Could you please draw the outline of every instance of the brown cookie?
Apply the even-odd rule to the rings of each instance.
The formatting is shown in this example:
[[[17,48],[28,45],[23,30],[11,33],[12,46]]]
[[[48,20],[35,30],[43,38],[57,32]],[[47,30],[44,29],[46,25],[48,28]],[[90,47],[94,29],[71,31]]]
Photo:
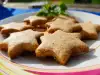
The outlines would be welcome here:
[[[47,21],[47,18],[46,17],[34,16],[29,16],[28,18],[24,19],[24,22],[27,24],[29,24],[36,27],[39,26],[44,27],[44,25]]]
[[[67,33],[60,30],[57,31],[52,34],[46,34],[40,38],[42,42],[36,50],[35,53],[36,51],[36,56],[39,57],[53,56],[55,59],[56,57],[56,59],[59,63],[64,65],[73,54],[77,54],[81,52],[81,53],[84,52],[88,52],[88,50],[89,50],[87,45],[83,42],[80,40],[80,34],[78,33]]]
[[[75,18],[71,16],[60,15],[57,17],[62,18],[67,20],[71,20],[75,23],[79,23],[78,22]]]
[[[80,23],[76,25],[81,25],[81,26],[83,30],[81,31],[82,39],[94,39],[94,40],[98,38],[98,33],[100,30],[100,25],[94,24],[90,22],[85,22],[87,23]]]
[[[1,25],[0,26],[1,34],[5,35],[9,35],[10,33],[24,30],[29,29],[33,29],[33,26],[27,25],[26,24],[22,22],[23,23],[20,23],[12,22],[7,24]]]
[[[82,29],[80,25],[75,25],[75,22],[71,19],[66,19],[61,17],[57,17],[54,21],[48,22],[45,24],[49,27],[47,31],[51,33],[57,30],[61,30],[65,32],[77,32],[82,30]]]
[[[34,31],[30,29],[28,30],[27,30],[19,32],[11,33],[9,37],[2,42],[0,44],[0,49],[3,50],[1,49],[8,50],[8,54],[10,58],[14,58],[20,55],[24,50],[34,52],[32,51],[36,51],[35,50],[38,46],[37,38],[42,35],[43,35],[43,33]]]

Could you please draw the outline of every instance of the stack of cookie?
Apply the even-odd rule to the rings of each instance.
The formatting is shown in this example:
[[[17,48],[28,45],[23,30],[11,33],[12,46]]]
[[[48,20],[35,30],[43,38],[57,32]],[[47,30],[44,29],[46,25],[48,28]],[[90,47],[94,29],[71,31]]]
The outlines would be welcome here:
[[[70,57],[79,55],[80,54],[89,52],[89,48],[86,43],[85,43],[81,40],[98,39],[98,33],[100,30],[100,25],[92,24],[91,22],[83,23],[78,23],[75,18],[68,16],[60,15],[58,16],[53,18],[49,18],[36,16],[31,16],[25,19],[24,20],[23,22],[19,23],[15,22],[9,23],[5,25],[1,25],[0,27],[0,31],[3,36],[6,37],[1,43],[0,41],[0,49],[8,52],[8,56],[12,59],[17,57],[21,55],[24,51],[28,51],[36,54],[36,57],[48,57],[46,56],[54,57],[59,63],[63,65],[67,63]]]

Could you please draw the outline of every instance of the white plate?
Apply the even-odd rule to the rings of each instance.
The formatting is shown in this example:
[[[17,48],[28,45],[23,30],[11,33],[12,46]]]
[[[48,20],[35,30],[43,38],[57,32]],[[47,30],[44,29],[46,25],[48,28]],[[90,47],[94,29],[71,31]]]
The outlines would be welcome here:
[[[100,49],[99,51],[100,47],[99,49],[100,43],[100,36],[99,34],[99,39],[97,40],[86,41],[87,45],[88,44],[90,48],[90,50],[92,50],[96,49],[95,53],[94,51],[90,51],[89,53],[82,55],[72,58],[71,59],[68,63],[68,64],[64,66],[57,64],[57,63],[56,61],[51,59],[41,60],[36,58],[35,56],[31,57],[20,57],[13,60],[15,63],[23,65],[30,67],[32,67],[42,69],[57,69],[61,70],[62,69],[67,69],[65,70],[69,69],[76,68],[86,67],[98,64],[100,64]],[[92,14],[84,12],[78,11],[74,11],[71,10],[67,12],[72,16],[74,16],[77,20],[81,22],[85,22],[90,21],[95,24],[100,24],[100,16],[99,16]],[[18,22],[23,21],[23,19],[28,17],[29,16],[36,14],[34,13],[25,13],[27,14],[23,14],[15,16],[5,19],[1,21],[0,20],[0,25],[3,24],[4,24],[11,22],[15,22],[13,21]],[[5,53],[3,55],[7,56]]]

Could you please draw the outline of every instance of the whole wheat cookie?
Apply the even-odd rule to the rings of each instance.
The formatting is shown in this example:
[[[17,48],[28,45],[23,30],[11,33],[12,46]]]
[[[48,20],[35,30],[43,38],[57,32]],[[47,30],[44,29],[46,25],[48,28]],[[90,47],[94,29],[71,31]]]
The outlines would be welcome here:
[[[100,32],[100,25],[91,23],[92,22],[88,22],[84,23],[79,23],[78,26],[79,24],[82,28],[81,35],[82,35],[82,39],[93,39],[94,40],[98,38],[98,32]]]
[[[47,18],[46,17],[34,16],[29,16],[29,17],[24,19],[24,22],[27,24],[29,24],[36,27],[39,26],[44,27],[44,25],[47,21]]]
[[[37,41],[37,38],[41,36],[42,34],[43,36],[43,33],[31,30],[30,28],[29,30],[27,30],[19,32],[11,33],[9,37],[2,42],[0,44],[0,49],[2,50],[3,49],[8,51],[8,54],[10,58],[14,58],[20,55],[24,50],[34,52],[32,51],[36,51],[35,50],[38,46],[39,45]]]
[[[65,32],[77,32],[82,30],[81,26],[80,25],[76,25],[74,21],[71,19],[67,19],[64,17],[57,17],[56,19],[50,22],[48,22],[45,24],[49,27],[47,31],[51,33],[57,30],[61,30]]]
[[[35,51],[37,57],[40,57],[53,56],[59,63],[64,65],[68,60],[70,57],[71,56],[74,54],[76,54],[82,52],[88,52],[89,48],[88,50],[88,47],[85,43],[80,40],[80,36],[81,37],[79,33],[67,33],[60,30],[58,30],[52,34],[45,34],[45,35],[40,37],[40,38],[42,42]]]
[[[78,22],[75,18],[71,16],[60,15],[57,17],[62,18],[68,20],[70,20],[74,22],[74,23],[78,23]]]
[[[1,34],[5,35],[9,35],[10,33],[24,30],[29,29],[33,29],[33,26],[27,25],[24,23],[23,22],[19,23],[15,22],[12,22],[7,24],[1,25],[0,26]]]

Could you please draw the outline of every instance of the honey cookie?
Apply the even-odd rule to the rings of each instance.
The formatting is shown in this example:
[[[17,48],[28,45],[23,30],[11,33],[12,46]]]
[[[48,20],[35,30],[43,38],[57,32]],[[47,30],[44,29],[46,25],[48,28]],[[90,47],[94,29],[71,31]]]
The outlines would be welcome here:
[[[82,28],[81,35],[82,35],[82,39],[93,39],[94,40],[98,38],[98,33],[100,30],[100,25],[94,24],[90,22],[85,22],[87,23],[79,23],[78,26],[79,24]]]
[[[78,33],[67,33],[60,30],[58,30],[52,34],[45,34],[45,35],[40,37],[40,38],[42,42],[36,50],[35,50],[37,58],[38,57],[40,57],[53,56],[59,63],[64,65],[68,60],[70,57],[71,56],[74,54],[76,54],[82,52],[88,52],[88,50],[89,50],[87,45],[83,42],[80,40],[80,34]]]
[[[61,30],[65,32],[77,32],[82,30],[82,29],[80,25],[75,25],[75,21],[74,23],[73,20],[69,19],[65,19],[65,18],[58,17],[58,19],[57,17],[54,21],[48,22],[45,24],[49,27],[47,31],[51,33],[57,30]]]
[[[20,55],[21,55],[21,54],[24,50],[34,52],[32,51],[36,51],[35,50],[38,46],[37,38],[42,35],[43,35],[43,33],[31,30],[32,29],[27,30],[19,32],[11,33],[9,37],[2,42],[0,44],[0,49],[3,50],[1,49],[8,50],[8,54],[10,58],[14,58]]]
[[[29,24],[35,27],[39,26],[44,27],[44,25],[47,21],[47,18],[46,17],[34,16],[29,16],[28,18],[24,19],[24,22],[27,24]]]
[[[68,20],[70,20],[74,22],[74,23],[78,23],[78,22],[75,18],[71,16],[60,15],[57,17],[62,18]]]
[[[12,22],[7,24],[1,25],[0,26],[1,34],[5,35],[9,35],[10,33],[24,30],[29,29],[33,29],[33,26],[27,25],[26,24],[22,22],[23,23]]]

